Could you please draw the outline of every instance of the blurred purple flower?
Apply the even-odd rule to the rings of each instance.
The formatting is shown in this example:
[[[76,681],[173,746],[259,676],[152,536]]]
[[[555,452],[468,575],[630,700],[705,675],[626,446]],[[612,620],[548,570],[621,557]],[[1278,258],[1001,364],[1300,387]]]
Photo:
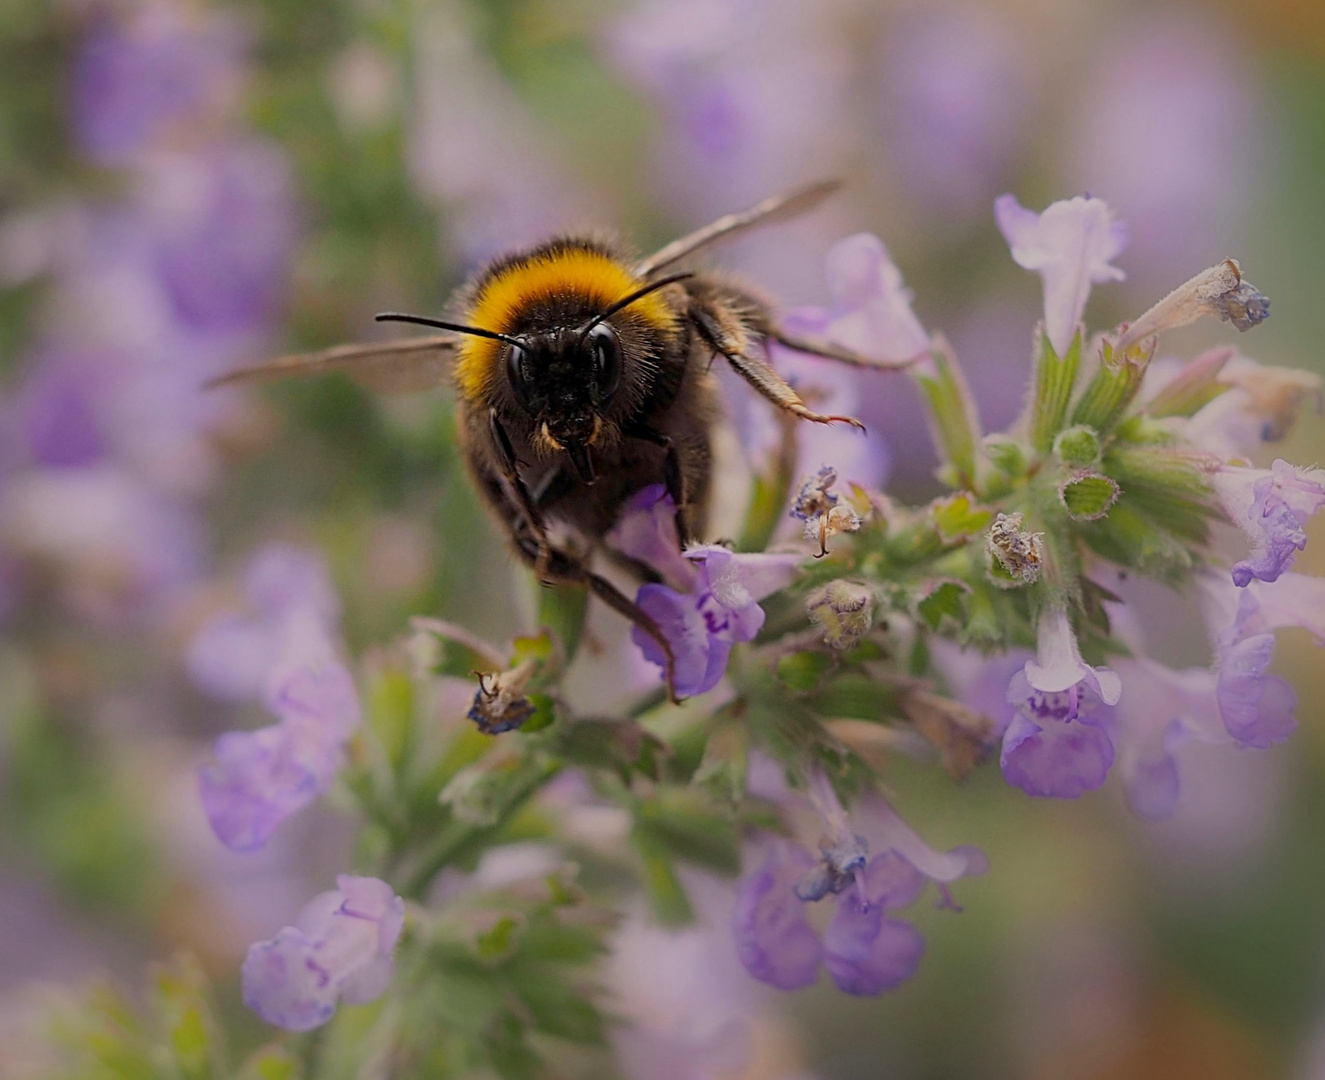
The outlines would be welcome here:
[[[858,233],[837,242],[826,255],[825,276],[830,298],[828,306],[793,308],[780,321],[790,333],[826,339],[880,360],[906,360],[929,349],[930,338],[911,309],[912,295],[880,239],[868,233]],[[853,371],[833,362],[773,346],[774,364],[802,390],[817,390],[817,407],[848,416],[860,411],[868,423],[866,433],[805,424],[799,433],[802,469],[810,469],[826,462],[835,466],[839,474],[866,487],[878,487],[885,481],[891,461],[883,431],[896,433],[887,404],[898,379],[883,372]],[[890,414],[886,419],[877,415],[880,406]]]
[[[1189,276],[1192,267],[1211,265],[1237,246],[1239,225],[1247,219],[1247,200],[1255,198],[1262,163],[1272,160],[1273,124],[1266,121],[1251,57],[1240,45],[1238,29],[1214,13],[1175,6],[1136,11],[1132,17],[1109,20],[1101,37],[1088,49],[1089,64],[1073,73],[1077,89],[1056,154],[1069,190],[1101,191],[1133,227],[1133,275],[1142,293],[1165,289]]]
[[[60,352],[43,355],[33,361],[30,373],[21,386],[15,405],[14,425],[21,441],[21,453],[37,464],[58,467],[88,466],[106,456],[109,441],[99,406],[107,391],[107,379],[117,359],[111,356]]]
[[[662,190],[693,215],[710,216],[763,197],[769,191],[805,181],[805,161],[813,161],[823,175],[833,175],[849,144],[849,76],[851,59],[824,4],[807,5],[797,0],[768,0],[754,9],[746,0],[651,0],[633,6],[612,23],[606,47],[621,74],[650,94],[664,116],[654,168]]]
[[[1124,272],[1109,264],[1127,245],[1126,225],[1113,219],[1109,206],[1100,199],[1080,197],[1054,202],[1040,214],[1022,207],[1012,194],[1001,195],[994,201],[995,218],[1018,266],[1041,273],[1044,286],[1045,331],[1056,352],[1061,356],[1068,350],[1082,317],[1092,284],[1124,279]]]
[[[1235,587],[1209,574],[1202,579],[1202,595],[1217,654],[1218,669],[1216,691],[1220,714],[1230,736],[1241,746],[1265,748],[1283,741],[1295,730],[1296,694],[1288,683],[1268,672],[1273,651],[1275,630],[1292,627],[1306,628],[1320,644],[1325,644],[1325,579],[1285,572],[1270,583],[1251,579],[1245,586]]]
[[[764,623],[765,613],[757,602],[789,584],[801,559],[797,554],[736,553],[715,544],[689,548],[684,555],[696,568],[695,582],[685,595],[664,584],[646,584],[640,589],[635,602],[655,620],[672,647],[675,660],[675,679],[677,692],[688,697],[713,689],[723,677],[733,643],[752,641]],[[631,636],[646,658],[661,667],[665,664],[662,651],[650,637],[635,627]]]
[[[265,703],[281,722],[255,731],[227,732],[216,741],[216,760],[199,769],[199,788],[205,811],[219,840],[234,851],[248,851],[262,847],[282,821],[298,812],[331,787],[344,756],[344,745],[362,721],[357,693],[349,673],[337,662],[316,666],[296,665],[285,668],[272,682]]]
[[[160,154],[142,163],[140,198],[149,211],[144,223],[152,230],[151,243],[158,279],[176,317],[192,333],[235,335],[253,334],[269,319],[281,299],[296,232],[289,165],[283,152],[273,144],[253,139],[236,139],[189,154]]]
[[[199,630],[188,648],[187,665],[191,676],[204,691],[224,700],[239,701],[257,698],[270,674],[283,665],[324,663],[334,659],[335,649],[332,639],[339,621],[340,604],[322,557],[316,551],[282,543],[271,543],[252,555],[244,573],[244,594],[249,610],[244,613],[227,613],[216,616]]]
[[[989,10],[978,7],[923,7],[905,10],[889,22],[879,63],[879,108],[884,128],[882,170],[895,170],[912,202],[931,211],[940,227],[982,213],[1006,179],[1030,128],[1030,82],[1036,67],[1027,60],[1025,43],[1008,23]]]
[[[102,15],[82,42],[74,62],[73,103],[75,135],[82,150],[94,160],[119,164],[162,140],[163,135],[195,125],[236,98],[244,43],[234,27],[213,16],[204,18],[169,3],[146,3],[126,9],[123,16]]]
[[[338,875],[337,889],[318,895],[304,907],[294,925],[283,928],[273,940],[252,944],[242,967],[244,1003],[267,1022],[291,1031],[306,1031],[324,1024],[334,1013],[339,1001],[357,1005],[375,1000],[384,993],[395,971],[392,955],[404,925],[404,902],[386,882],[375,878]]]
[[[1233,565],[1232,580],[1241,588],[1254,579],[1272,583],[1292,565],[1297,551],[1305,549],[1307,538],[1303,525],[1325,504],[1325,470],[1294,467],[1282,459],[1276,459],[1269,470],[1223,465],[1211,476],[1214,487],[1232,520],[1242,528],[1253,541],[1253,555]]]
[[[1115,739],[1119,749],[1119,770],[1128,804],[1136,815],[1154,821],[1170,818],[1178,807],[1182,791],[1178,757],[1179,748],[1190,739],[1212,744],[1231,742],[1220,720],[1216,699],[1216,674],[1201,667],[1178,672],[1145,657],[1117,659],[1116,664],[1127,691],[1114,709]]]
[[[1056,606],[1041,615],[1037,624],[1037,654],[1009,681],[1007,699],[1015,711],[1003,737],[1001,764],[1006,780],[1030,795],[1073,799],[1102,785],[1115,756],[1106,707],[1118,703],[1122,687],[1118,675],[1107,668],[1091,668],[1081,658],[1066,610]]]
[[[874,797],[867,801],[862,826],[870,838],[855,835],[827,778],[817,771],[811,778],[810,795],[826,826],[818,861],[802,847],[781,839],[773,842],[761,868],[738,883],[733,928],[740,960],[753,977],[782,989],[796,989],[815,983],[821,963],[840,990],[857,995],[875,995],[898,987],[915,973],[924,951],[924,941],[912,924],[888,916],[888,911],[911,905],[932,880],[941,887],[943,905],[952,906],[945,886],[960,877],[985,873],[987,861],[980,850],[964,846],[944,854],[929,848],[882,799]],[[806,904],[831,894],[838,897],[837,908],[822,938],[808,921]],[[867,861],[868,847],[883,850]]]

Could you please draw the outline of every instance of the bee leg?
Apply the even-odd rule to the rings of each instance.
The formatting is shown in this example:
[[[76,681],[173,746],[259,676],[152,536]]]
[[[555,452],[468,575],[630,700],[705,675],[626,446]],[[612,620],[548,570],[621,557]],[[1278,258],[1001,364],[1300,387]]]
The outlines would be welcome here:
[[[790,334],[779,328],[772,328],[769,336],[779,343],[795,351],[823,357],[856,367],[878,370],[901,370],[912,366],[922,358],[923,353],[907,359],[893,360],[874,359],[825,339]]]
[[[810,410],[793,388],[764,360],[747,354],[749,336],[743,328],[726,325],[720,316],[692,298],[689,314],[700,337],[712,348],[723,355],[731,366],[758,392],[780,408],[802,419],[820,423],[843,422],[864,430],[864,423],[853,417],[821,414]]]
[[[489,429],[501,462],[501,476],[512,498],[523,515],[529,529],[545,547],[547,542],[546,526],[542,516],[518,472],[516,457],[509,436],[500,422],[496,409],[489,409]]]
[[[679,453],[672,438],[646,425],[639,424],[627,428],[624,433],[627,437],[647,442],[663,448],[666,452],[664,480],[667,492],[672,498],[676,511],[676,525],[680,545],[683,549],[693,538],[689,525],[689,517],[686,499],[685,482]]]
[[[593,594],[648,635],[660,649],[664,658],[664,678],[669,700],[676,705],[682,701],[675,687],[675,656],[670,643],[655,620],[609,581],[588,569],[580,559],[525,534],[516,537],[518,548],[545,584],[554,585],[560,583],[587,586]]]

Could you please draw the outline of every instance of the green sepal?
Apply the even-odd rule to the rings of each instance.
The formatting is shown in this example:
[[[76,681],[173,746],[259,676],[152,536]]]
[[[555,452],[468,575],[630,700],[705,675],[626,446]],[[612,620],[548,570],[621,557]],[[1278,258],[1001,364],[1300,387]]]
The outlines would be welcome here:
[[[1105,516],[1119,497],[1119,485],[1112,478],[1096,473],[1081,473],[1063,482],[1058,489],[1059,500],[1071,518],[1076,521],[1095,521]]]
[[[1130,495],[1125,495],[1102,520],[1086,524],[1081,532],[1088,545],[1100,555],[1119,565],[1162,580],[1176,582],[1194,565],[1194,558],[1188,548],[1170,533],[1137,510]]]
[[[975,487],[978,473],[979,433],[974,403],[959,364],[945,342],[939,341],[929,354],[933,364],[915,368],[914,376],[928,405],[932,430],[940,460],[951,470],[944,480],[954,486]]]
[[[1037,330],[1039,348],[1035,380],[1035,395],[1032,407],[1031,433],[1033,446],[1042,454],[1050,453],[1056,435],[1062,427],[1079,369],[1082,346],[1081,329],[1077,330],[1065,356],[1059,358],[1041,322]]]
[[[1217,377],[1236,351],[1230,346],[1208,350],[1194,358],[1145,405],[1145,412],[1154,417],[1190,417],[1211,401],[1232,388],[1231,384],[1218,382]]]
[[[1073,424],[1090,426],[1101,433],[1107,433],[1122,416],[1138,392],[1154,350],[1154,338],[1139,344],[1119,355],[1115,354],[1111,343],[1106,339],[1102,341],[1099,368],[1077,402],[1072,418]]]
[[[241,1065],[235,1076],[235,1080],[299,1080],[303,1075],[302,1062],[292,1051],[280,1045],[271,1044],[261,1047],[252,1053]]]

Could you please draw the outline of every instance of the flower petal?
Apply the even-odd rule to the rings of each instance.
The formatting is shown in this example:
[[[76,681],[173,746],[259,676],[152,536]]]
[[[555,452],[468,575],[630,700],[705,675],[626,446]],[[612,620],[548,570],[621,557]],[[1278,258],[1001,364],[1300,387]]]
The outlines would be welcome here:
[[[823,947],[819,937],[805,918],[805,905],[794,893],[796,881],[816,864],[808,853],[783,841],[773,847],[761,868],[738,883],[733,921],[733,930],[741,963],[754,978],[784,990],[796,989],[815,983],[823,956]]]
[[[855,893],[849,891],[841,897],[837,911],[824,936],[824,963],[836,986],[844,992],[855,995],[872,996],[897,987],[914,975],[925,950],[923,938],[911,923],[884,917],[883,907],[873,904],[864,907]]]

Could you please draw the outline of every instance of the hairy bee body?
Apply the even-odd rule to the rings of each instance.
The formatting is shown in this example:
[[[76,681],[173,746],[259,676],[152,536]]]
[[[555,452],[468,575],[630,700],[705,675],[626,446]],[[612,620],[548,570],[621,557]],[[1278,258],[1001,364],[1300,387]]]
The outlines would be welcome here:
[[[521,545],[524,531],[509,521],[510,504],[503,486],[502,453],[489,411],[495,409],[533,503],[549,522],[564,522],[592,546],[608,532],[631,496],[646,486],[669,483],[692,533],[702,533],[711,467],[711,429],[721,412],[716,381],[710,370],[714,353],[692,326],[691,304],[714,302],[723,289],[705,274],[660,288],[654,310],[625,309],[611,319],[623,354],[620,384],[583,449],[588,459],[588,474],[582,477],[564,463],[565,445],[543,431],[540,421],[520,408],[502,379],[488,376],[501,360],[501,349],[485,349],[486,341],[457,361],[456,376],[464,456],[481,492]],[[557,274],[558,269],[594,258],[609,264],[599,269],[615,288],[629,281],[630,257],[600,237],[558,237],[525,253],[504,258],[479,274],[461,296],[458,314],[465,323],[516,335],[554,334],[565,327],[580,327],[605,306],[596,281],[584,274]],[[577,408],[578,367],[591,361],[580,352],[568,358],[563,369],[547,373],[550,407]],[[520,277],[542,279],[545,273],[558,283],[553,290],[521,289],[497,325],[484,325],[484,298],[495,288],[518,287]]]
[[[457,322],[392,313],[377,319],[417,323],[446,331],[445,335],[335,347],[318,353],[290,356],[214,379],[215,385],[343,369],[385,389],[427,389],[448,368],[456,389],[463,456],[478,489],[507,532],[516,550],[543,582],[583,585],[653,638],[666,657],[668,690],[673,690],[671,647],[653,619],[588,565],[634,493],[662,483],[677,507],[677,533],[683,546],[702,530],[710,485],[711,434],[720,409],[711,365],[720,357],[772,403],[794,416],[818,423],[859,421],[814,413],[764,359],[768,341],[857,365],[885,366],[828,342],[788,336],[776,325],[768,304],[749,289],[715,274],[688,272],[660,276],[660,272],[724,237],[810,210],[839,186],[829,181],[779,195],[692,232],[637,263],[614,242],[592,235],[560,237],[494,261],[458,292],[452,306]],[[552,536],[549,525],[564,525],[572,537]]]

